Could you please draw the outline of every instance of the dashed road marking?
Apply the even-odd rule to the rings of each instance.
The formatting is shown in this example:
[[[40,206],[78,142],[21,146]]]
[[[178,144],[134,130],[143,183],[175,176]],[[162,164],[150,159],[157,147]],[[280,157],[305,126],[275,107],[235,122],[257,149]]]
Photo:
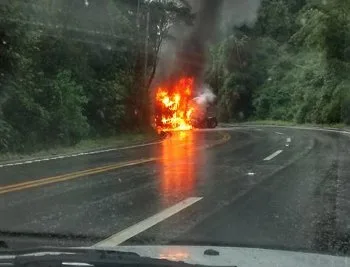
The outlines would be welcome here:
[[[113,247],[118,245],[148,229],[163,221],[185,209],[194,204],[202,199],[202,197],[190,197],[152,216],[123,230],[96,244],[92,247]]]
[[[264,159],[264,161],[270,161],[271,160],[277,156],[281,153],[283,152],[283,150],[279,150],[275,152]]]
[[[293,140],[289,137],[286,139],[287,143],[289,143]]]
[[[284,133],[278,132],[274,132],[279,135],[284,135]]]

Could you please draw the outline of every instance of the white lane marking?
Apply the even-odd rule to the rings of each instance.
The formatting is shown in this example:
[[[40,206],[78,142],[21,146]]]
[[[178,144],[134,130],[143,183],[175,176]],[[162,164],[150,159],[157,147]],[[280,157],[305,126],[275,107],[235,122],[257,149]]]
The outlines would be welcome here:
[[[235,130],[239,129],[241,130],[247,128],[254,128],[258,127],[269,128],[291,129],[306,130],[318,131],[325,132],[331,132],[343,134],[350,135],[350,130],[341,130],[333,128],[326,128],[312,127],[292,126],[288,126],[268,125],[263,125],[257,124],[255,125],[231,125],[231,127],[227,128],[222,128],[222,130]],[[218,129],[220,128],[215,128]]]
[[[284,135],[284,133],[278,132],[274,132],[279,135]]]
[[[264,161],[269,161],[276,157],[277,156],[281,153],[283,152],[283,150],[279,150],[275,152],[269,156],[264,159]]]
[[[289,143],[293,140],[289,137],[286,139],[287,143]]]
[[[113,247],[118,245],[146,230],[159,223],[179,212],[188,207],[201,200],[203,197],[190,197],[150,217],[136,224],[125,229],[94,245],[92,247]]]
[[[159,142],[153,142],[144,144],[129,146],[117,148],[108,149],[95,151],[78,153],[66,155],[52,156],[54,157],[39,159],[34,159],[18,162],[11,163],[7,163],[0,165],[0,168],[7,167],[23,165],[41,162],[55,160],[68,158],[77,157],[81,156],[98,154],[115,151],[124,150],[141,147],[150,146],[162,143],[162,141],[157,141]]]
[[[65,266],[86,266],[84,267],[88,266],[87,267],[91,266],[93,267],[94,265],[86,263],[74,262],[62,262],[62,265]]]

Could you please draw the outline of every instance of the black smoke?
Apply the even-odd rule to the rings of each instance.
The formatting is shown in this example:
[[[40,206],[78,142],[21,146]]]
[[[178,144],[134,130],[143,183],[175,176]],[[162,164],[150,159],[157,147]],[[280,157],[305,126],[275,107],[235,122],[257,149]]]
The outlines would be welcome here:
[[[207,50],[208,44],[212,39],[217,31],[218,22],[221,12],[222,0],[203,0],[199,2],[199,9],[196,15],[196,19],[194,27],[189,33],[187,37],[183,40],[178,48],[176,60],[176,67],[174,72],[172,75],[175,80],[180,76],[185,76],[194,77],[196,84],[199,85],[202,81],[207,55]]]
[[[256,19],[261,0],[185,0],[189,3],[195,17],[194,26],[190,27],[185,25],[176,24],[170,29],[169,36],[175,37],[163,42],[159,56],[157,71],[153,84],[154,89],[160,84],[176,82],[180,77],[187,76],[195,77],[197,88],[201,86],[208,57],[207,58],[209,43],[214,43],[221,32],[232,34],[232,27],[244,25],[253,26]]]

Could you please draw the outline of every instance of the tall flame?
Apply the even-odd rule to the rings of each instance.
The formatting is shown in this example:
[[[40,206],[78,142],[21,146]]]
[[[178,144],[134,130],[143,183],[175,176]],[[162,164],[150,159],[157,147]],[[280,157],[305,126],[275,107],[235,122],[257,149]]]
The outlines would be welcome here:
[[[190,122],[191,116],[193,112],[193,108],[189,107],[189,103],[193,95],[194,78],[182,78],[171,87],[159,87],[156,92],[156,112],[155,121],[157,129],[165,131],[168,130],[188,130],[192,129]]]

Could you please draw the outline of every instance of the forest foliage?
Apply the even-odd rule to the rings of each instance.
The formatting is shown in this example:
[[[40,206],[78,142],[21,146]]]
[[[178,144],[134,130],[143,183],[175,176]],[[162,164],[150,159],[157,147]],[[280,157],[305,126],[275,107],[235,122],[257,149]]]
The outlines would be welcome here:
[[[232,27],[229,33],[222,33],[220,42],[211,47],[211,62],[207,70],[207,78],[209,82],[217,91],[219,98],[219,117],[225,121],[253,119],[267,119],[291,121],[301,123],[331,124],[336,123],[350,123],[350,81],[349,77],[350,49],[350,2],[338,0],[321,1],[301,0],[262,0],[256,24],[250,28],[244,25],[237,27]]]
[[[150,85],[154,77],[161,43],[167,36],[169,26],[177,22],[190,23],[191,17],[190,8],[186,5],[174,3],[170,1],[114,0],[44,0],[32,1],[12,0],[0,6],[0,152],[21,151],[28,152],[58,145],[74,145],[84,138],[111,136],[124,132],[148,131],[150,127],[149,110],[149,95]]]
[[[162,43],[176,38],[169,33],[169,28],[177,23],[191,26],[195,16],[188,1],[104,0],[12,0],[0,6],[0,152],[17,151],[32,151],[58,145],[73,145],[88,137],[109,136],[128,131],[147,131],[150,126],[150,89],[157,70]],[[350,123],[350,79],[348,74],[350,69],[350,2],[341,0],[318,1],[314,0],[261,0],[260,7],[255,23],[248,25],[225,25],[219,29],[217,38],[209,46],[205,78],[218,96],[217,109],[220,121],[243,121],[249,119],[267,119],[293,121],[300,123]]]

